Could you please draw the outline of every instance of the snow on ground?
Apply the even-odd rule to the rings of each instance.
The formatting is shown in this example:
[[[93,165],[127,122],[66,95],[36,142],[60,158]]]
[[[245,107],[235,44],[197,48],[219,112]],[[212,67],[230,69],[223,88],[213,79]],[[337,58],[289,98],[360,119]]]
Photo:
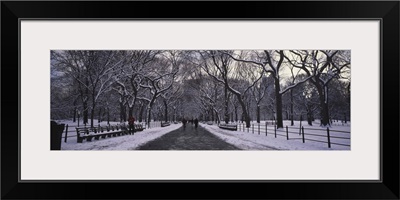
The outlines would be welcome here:
[[[299,135],[300,122],[295,120],[294,126],[290,126],[290,121],[284,121],[284,127],[288,126],[289,134],[289,141],[286,137],[286,128],[277,130],[277,138],[275,138],[274,130],[274,126],[270,125],[267,126],[267,137],[265,133],[265,121],[260,122],[260,134],[258,134],[258,123],[252,123],[252,127],[243,129],[244,125],[239,123],[239,127],[238,131],[233,131],[221,129],[216,125],[209,125],[200,123],[200,125],[223,140],[241,149],[248,150],[265,150],[269,149],[288,150],[350,150],[350,146],[343,146],[332,144],[329,149],[327,143],[327,135],[326,128],[321,127],[316,122],[312,127],[303,121],[301,125],[304,126],[306,143],[302,143],[302,135]],[[128,135],[102,139],[89,142],[77,143],[75,128],[78,124],[71,121],[55,121],[59,123],[69,124],[67,143],[64,143],[65,131],[63,133],[62,150],[132,150],[167,133],[179,128],[182,124],[172,124],[167,127],[158,127],[160,122],[152,122],[152,128],[140,132],[136,132],[135,135]],[[333,124],[330,130],[331,142],[350,145],[350,123],[345,124],[340,123]],[[310,141],[310,139],[324,141],[325,143]],[[107,126],[106,122],[101,122],[100,126]],[[111,125],[116,125],[120,122],[110,122]],[[331,138],[333,137],[343,137],[341,138]],[[99,125],[97,122],[95,126]],[[254,134],[253,132],[254,125]]]
[[[89,142],[85,140],[81,143],[77,143],[77,137],[67,137],[67,143],[65,143],[63,139],[61,146],[61,150],[133,150],[142,145],[157,138],[181,127],[181,124],[171,124],[170,126],[164,127],[156,127],[137,132],[133,135],[128,135],[120,136],[109,138],[101,138],[98,140],[93,140]],[[72,129],[68,131],[68,134],[76,135],[74,127],[69,127]],[[57,121],[57,123],[66,123],[71,124],[67,121]],[[118,122],[109,122],[113,125],[119,124]],[[105,123],[100,125],[106,125]],[[62,136],[64,137],[65,132]]]
[[[254,122],[254,135],[252,128],[246,129],[239,128],[238,131],[233,131],[221,129],[215,124],[213,125],[202,124],[200,125],[212,133],[227,142],[238,147],[238,148],[246,150],[264,150],[268,149],[291,150],[350,150],[350,146],[344,146],[332,144],[330,149],[327,143],[315,142],[310,140],[314,140],[327,141],[326,132],[326,128],[321,127],[318,125],[310,126],[306,123],[302,121],[302,126],[304,126],[305,131],[305,143],[302,142],[302,136],[298,134],[300,125],[300,121],[295,122],[294,126],[290,126],[290,121],[284,121],[284,127],[288,126],[289,134],[289,141],[286,137],[286,128],[282,129],[278,129],[276,139],[274,132],[274,127],[268,124],[267,137],[265,133],[265,122],[260,122],[260,134],[258,134],[258,124]],[[330,137],[337,137],[350,138],[350,130],[350,126],[339,126],[333,125],[330,129]],[[331,138],[331,142],[334,143],[345,144],[350,145],[350,139]],[[340,131],[344,132],[336,132],[333,130]],[[317,130],[310,130],[312,129],[319,129]],[[243,127],[240,123],[239,126]],[[306,135],[308,134],[314,134],[312,135]]]

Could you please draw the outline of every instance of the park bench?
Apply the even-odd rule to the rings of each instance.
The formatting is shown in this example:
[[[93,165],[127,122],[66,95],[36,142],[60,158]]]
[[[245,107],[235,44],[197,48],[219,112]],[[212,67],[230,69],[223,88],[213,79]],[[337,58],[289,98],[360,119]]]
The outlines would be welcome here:
[[[235,124],[224,124],[220,123],[219,126],[219,128],[224,129],[237,131],[237,125]]]
[[[165,127],[170,125],[170,123],[168,122],[161,122],[161,127]]]
[[[134,124],[135,133],[137,131],[143,131],[144,129],[143,125],[141,124]]]
[[[85,138],[87,141],[91,141],[94,136],[95,132],[96,134],[98,130],[96,127],[76,127],[77,137],[77,141],[78,143],[82,143]]]
[[[122,125],[113,125],[100,127],[101,131],[102,138],[109,137],[114,137],[124,135],[130,134],[128,133],[128,129],[125,124],[120,124]]]
[[[102,126],[94,127],[76,127],[77,137],[77,143],[82,143],[86,138],[86,141],[92,141],[92,139],[99,140],[100,138],[113,137],[124,135],[128,134],[128,130],[125,124],[121,124],[123,125]]]
[[[207,125],[213,125],[213,122],[209,122],[211,121],[207,122]]]

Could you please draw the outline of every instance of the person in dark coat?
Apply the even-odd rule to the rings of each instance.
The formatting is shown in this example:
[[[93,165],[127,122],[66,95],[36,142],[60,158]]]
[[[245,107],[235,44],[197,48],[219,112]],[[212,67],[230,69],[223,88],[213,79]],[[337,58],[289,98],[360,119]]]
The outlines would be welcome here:
[[[199,122],[197,118],[194,120],[195,128],[196,130],[198,126],[198,124]]]
[[[135,118],[132,116],[130,116],[128,120],[129,126],[129,134],[135,135],[134,134],[135,131],[134,130],[134,124]]]
[[[182,120],[183,127],[185,130],[186,126],[187,120],[184,118]]]

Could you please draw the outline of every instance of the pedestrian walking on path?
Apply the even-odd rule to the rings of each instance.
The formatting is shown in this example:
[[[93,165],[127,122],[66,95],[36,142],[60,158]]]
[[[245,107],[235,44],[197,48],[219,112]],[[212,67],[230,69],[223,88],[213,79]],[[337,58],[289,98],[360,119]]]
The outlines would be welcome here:
[[[183,126],[184,131],[185,130],[187,121],[184,117],[182,120]]]
[[[134,129],[134,124],[135,118],[132,116],[130,116],[128,120],[129,126],[129,134],[135,135],[134,134],[135,130]]]
[[[199,122],[197,118],[194,120],[195,128],[196,130],[198,126],[198,124]]]

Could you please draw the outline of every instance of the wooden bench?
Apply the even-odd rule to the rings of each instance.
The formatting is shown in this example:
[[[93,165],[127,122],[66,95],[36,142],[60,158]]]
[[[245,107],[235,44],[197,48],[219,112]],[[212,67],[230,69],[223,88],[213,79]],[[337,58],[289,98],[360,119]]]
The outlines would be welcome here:
[[[101,131],[100,130],[101,134],[98,134],[102,136],[102,138],[110,137],[114,137],[128,134],[127,129],[125,124],[121,125],[113,125],[100,127]]]
[[[98,130],[95,126],[94,128],[88,127],[78,127],[76,128],[77,134],[77,141],[78,143],[82,143],[85,138],[87,141],[91,141],[93,137],[94,137]]]
[[[76,127],[77,137],[77,143],[82,143],[86,138],[86,141],[92,141],[93,137],[95,140],[99,140],[100,138],[113,137],[124,135],[128,134],[128,130],[125,124],[120,125],[105,126],[99,127],[101,126],[95,127]]]
[[[213,125],[213,122],[207,122],[207,125]]]
[[[237,125],[235,124],[224,124],[220,123],[219,126],[219,128],[224,129],[237,131]]]
[[[137,131],[143,131],[144,129],[143,125],[141,124],[134,124],[135,133]]]
[[[170,125],[170,123],[168,122],[161,122],[161,127],[165,127]]]

